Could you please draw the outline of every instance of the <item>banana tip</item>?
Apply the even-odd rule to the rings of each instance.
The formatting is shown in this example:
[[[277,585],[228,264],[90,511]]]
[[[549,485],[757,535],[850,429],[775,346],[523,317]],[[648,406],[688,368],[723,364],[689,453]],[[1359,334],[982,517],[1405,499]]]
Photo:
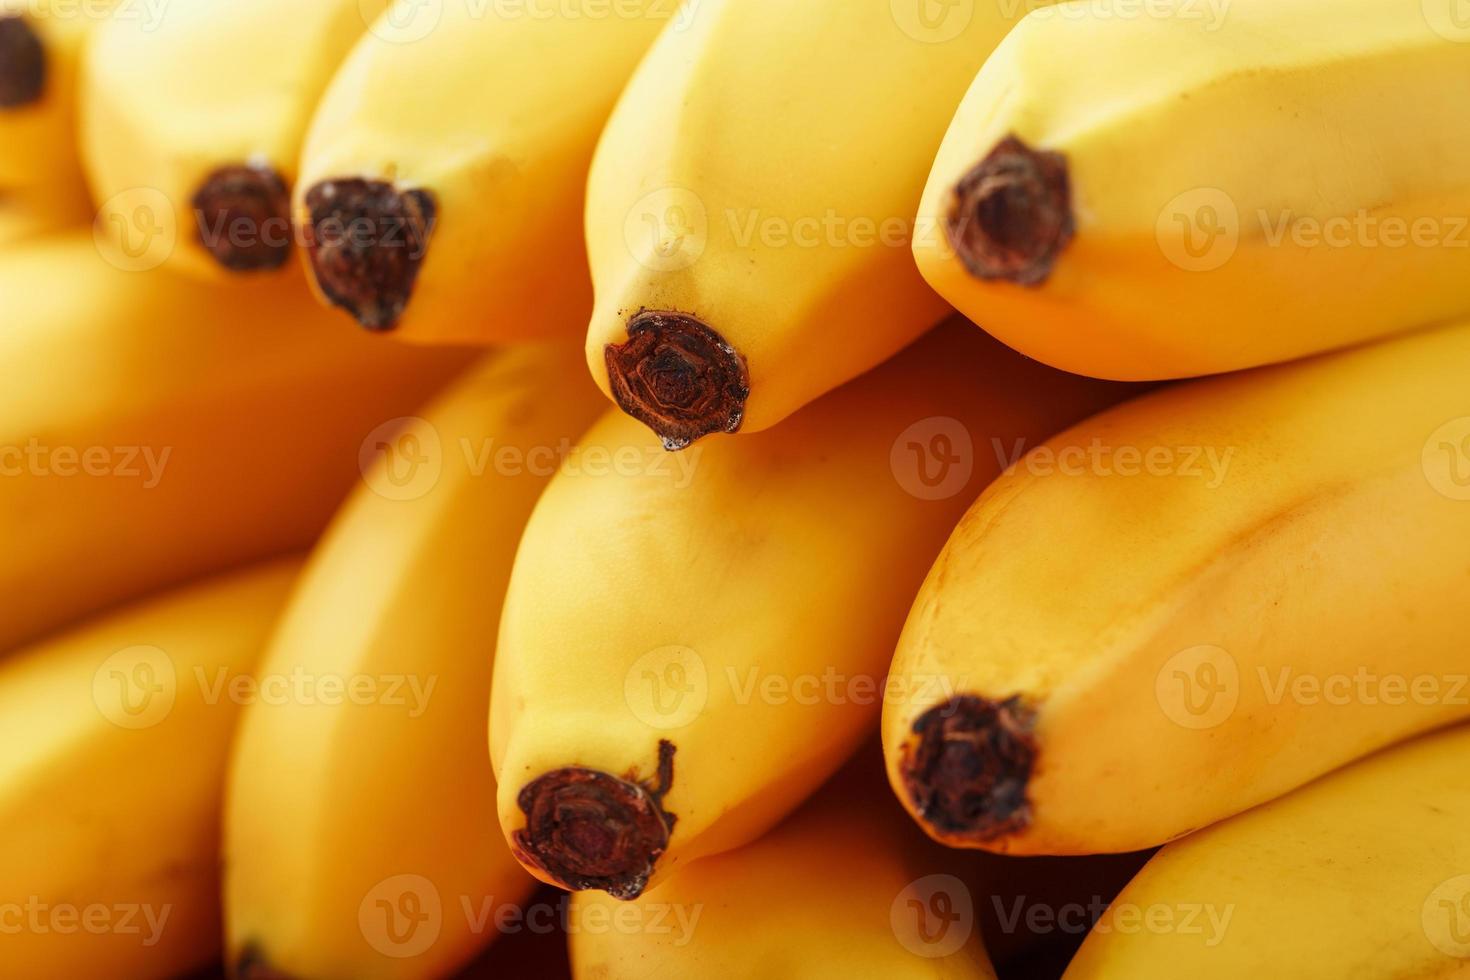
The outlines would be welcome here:
[[[743,422],[745,402],[751,389],[745,359],[719,334],[694,316],[681,313],[643,310],[630,319],[625,343],[606,345],[605,357],[613,398],[623,411],[653,429],[669,451],[681,450],[708,433],[736,433]]]
[[[913,724],[900,761],[900,776],[916,816],[940,840],[983,843],[1024,830],[1031,818],[1027,790],[1037,751],[1034,733],[1035,711],[1017,697],[998,702],[974,695],[961,695],[926,711]]]
[[[44,93],[46,80],[46,52],[40,38],[26,20],[18,14],[0,15],[0,108],[7,109],[23,107],[39,101]]]
[[[664,854],[676,817],[663,809],[662,799],[672,784],[674,745],[660,740],[657,780],[651,785],[638,781],[634,773],[622,778],[588,768],[570,767],[547,772],[522,788],[516,801],[526,816],[526,826],[512,835],[516,856],[522,863],[571,890],[601,889],[617,899],[632,900],[643,892],[659,857]]]
[[[276,170],[264,165],[250,164],[225,166],[215,170],[201,183],[192,200],[201,242],[221,266],[233,272],[248,272],[278,269],[288,260],[292,243],[288,188],[285,180]]]
[[[432,234],[437,208],[433,194],[424,190],[400,190],[386,182],[349,178],[322,181],[309,188],[304,198],[309,219],[304,231],[311,267],[322,292],[333,305],[347,310],[366,330],[383,331],[396,327],[411,296]]]
[[[1075,226],[1067,161],[1060,153],[1034,150],[1014,136],[1007,136],[951,189],[944,219],[945,232],[951,246],[970,273],[983,280],[1002,280],[1028,286],[1039,285],[1048,278],[1058,258],[1074,236]]]

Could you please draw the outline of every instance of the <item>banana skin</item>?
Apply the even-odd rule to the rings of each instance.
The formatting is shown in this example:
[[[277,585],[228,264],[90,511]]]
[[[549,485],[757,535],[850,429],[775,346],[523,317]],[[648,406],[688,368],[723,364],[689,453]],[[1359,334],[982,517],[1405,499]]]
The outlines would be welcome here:
[[[368,692],[357,699],[297,698],[254,704],[246,712],[231,766],[225,827],[227,960],[238,977],[351,977],[360,980],[409,980],[452,975],[497,935],[477,913],[489,905],[521,902],[534,885],[498,836],[484,829],[495,821],[495,785],[483,741],[499,606],[486,598],[502,595],[523,525],[551,472],[536,461],[538,450],[574,439],[597,416],[603,401],[590,381],[566,386],[580,362],[571,344],[559,348],[529,347],[487,357],[391,437],[318,546],[260,667],[262,678],[333,678]],[[401,917],[399,910],[432,910],[432,921]],[[415,456],[422,459],[417,473],[404,467]]]
[[[0,536],[6,544],[0,559],[0,652],[115,603],[241,563],[304,549],[314,541],[359,472],[359,448],[377,427],[410,412],[469,361],[460,350],[419,351],[385,347],[337,326],[312,300],[299,275],[268,283],[207,285],[160,270],[139,275],[103,260],[90,233],[80,231],[10,247],[0,265],[6,323],[0,344]]]
[[[679,0],[628,0],[615,5],[498,5],[456,0],[434,5],[398,0],[361,40],[324,96],[308,134],[294,204],[295,219],[309,241],[304,256],[321,299],[348,312],[364,327],[416,343],[481,343],[563,336],[585,320],[591,306],[591,286],[581,228],[585,182],[594,146],[621,87],[659,31],[683,19]]]
[[[1327,776],[1284,797],[1164,848],[1132,880],[1089,936],[1066,972],[1067,980],[1112,977],[1152,980],[1185,976],[1226,979],[1256,974],[1307,978],[1378,977],[1463,977],[1470,972],[1470,836],[1470,794],[1463,777],[1470,730],[1460,726],[1375,755]]]
[[[602,136],[589,178],[586,231],[597,300],[587,334],[587,362],[599,385],[624,411],[648,425],[672,451],[711,433],[759,432],[784,419],[803,405],[890,357],[951,312],[924,284],[908,255],[912,217],[952,111],[983,61],[1023,11],[1003,4],[948,5],[937,20],[920,18],[913,0],[702,0],[689,24],[663,33],[628,85]]]
[[[944,843],[1021,854],[1076,854],[1134,850],[1161,844],[1282,794],[1345,762],[1470,713],[1463,681],[1461,615],[1470,560],[1470,326],[1460,325],[1286,365],[1175,386],[1105,412],[1027,454],[981,497],[957,528],[914,603],[891,669],[895,679],[938,678],[958,694],[949,698],[917,697],[885,704],[884,739],[892,786],[918,821]]]
[[[872,374],[843,388],[766,434],[699,447],[695,453],[669,455],[641,424],[619,412],[606,416],[576,448],[577,470],[554,479],[528,525],[507,595],[492,695],[491,736],[502,830],[521,861],[543,880],[575,890],[595,888],[632,898],[697,859],[749,843],[799,804],[853,752],[879,712],[885,670],[910,598],[971,493],[1001,469],[991,442],[1038,438],[1122,396],[1121,388],[1050,372],[953,322]]]
[[[54,980],[91,976],[139,980],[200,970],[219,956],[219,822],[226,761],[239,712],[256,664],[301,565],[292,558],[199,582],[110,613],[7,657],[0,668],[0,803],[0,900],[6,911],[0,954],[7,979]]]
[[[1236,0],[1219,7],[1182,0],[1154,6],[1145,17],[1102,16],[1093,5],[1069,4],[1029,13],[978,73],[939,151],[918,212],[918,225],[935,230],[912,245],[922,276],[949,302],[1009,346],[1061,369],[1120,380],[1155,380],[1205,375],[1290,360],[1470,314],[1470,287],[1462,273],[1470,235],[1470,134],[1459,123],[1470,66],[1470,39],[1450,0],[1384,4],[1373,0]]]

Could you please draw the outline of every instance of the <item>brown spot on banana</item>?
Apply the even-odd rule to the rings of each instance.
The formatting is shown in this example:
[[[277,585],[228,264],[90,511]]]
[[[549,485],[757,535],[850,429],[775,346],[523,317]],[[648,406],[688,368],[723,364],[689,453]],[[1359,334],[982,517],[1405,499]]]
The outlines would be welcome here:
[[[276,170],[264,165],[251,164],[226,166],[215,170],[201,183],[191,201],[198,226],[200,241],[221,266],[236,273],[278,269],[288,260],[292,244],[289,192],[286,182]]]
[[[979,279],[1008,281],[1032,287],[1045,281],[1075,232],[1067,159],[1059,153],[1034,150],[1014,136],[1007,136],[950,191],[944,222],[947,238],[968,271]]]
[[[662,440],[667,451],[681,450],[708,433],[735,433],[741,426],[750,386],[746,360],[719,334],[691,314],[643,310],[632,317],[628,324],[628,339],[624,343],[606,345],[605,359],[614,400],[627,414],[649,426]]]
[[[13,14],[0,16],[0,109],[12,109],[27,106],[40,100],[45,90],[47,74],[46,50],[40,38],[22,16]]]
[[[1016,696],[1000,702],[973,695],[960,695],[923,713],[912,725],[911,736],[902,749],[899,774],[917,817],[941,840],[985,843],[1026,829],[1031,815],[1027,789],[1038,750],[1034,734],[1035,710]]]
[[[538,869],[570,891],[599,889],[622,901],[637,898],[644,890],[659,857],[664,853],[677,817],[663,809],[662,800],[672,785],[675,745],[661,739],[656,782],[652,784],[637,780],[635,772],[621,778],[583,767],[567,767],[544,774],[522,788],[516,801],[526,816],[526,826],[512,835],[517,857],[523,864]]]
[[[305,200],[309,218],[304,231],[311,266],[317,283],[331,303],[350,312],[367,330],[386,331],[396,327],[409,300],[431,237],[437,211],[434,196],[424,189],[400,191],[389,183],[355,178],[322,181],[308,189]]]

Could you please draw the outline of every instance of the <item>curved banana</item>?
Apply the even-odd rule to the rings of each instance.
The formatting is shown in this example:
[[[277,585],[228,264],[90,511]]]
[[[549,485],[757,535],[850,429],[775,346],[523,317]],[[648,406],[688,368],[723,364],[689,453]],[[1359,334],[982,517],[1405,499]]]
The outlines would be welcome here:
[[[88,49],[82,72],[81,149],[91,190],[100,207],[99,224],[125,248],[127,230],[144,215],[158,228],[159,258],[190,274],[210,278],[280,269],[290,259],[294,240],[289,203],[303,138],[315,106],[337,66],[388,0],[249,0],[167,0],[150,16],[117,16],[98,30]]]
[[[1387,4],[1372,0],[1235,0],[1206,3],[1185,0],[1152,6],[1146,16],[1089,16],[1089,4],[1043,8],[1027,16],[979,73],[939,152],[919,212],[920,224],[942,230],[915,242],[913,251],[925,279],[951,303],[1013,348],[1060,368],[1099,377],[1140,380],[1202,375],[1286,360],[1470,314],[1470,284],[1463,275],[1470,230],[1470,134],[1460,123],[1463,100],[1457,84],[1470,70],[1470,35],[1450,0]]]
[[[1297,363],[1174,387],[1104,413],[1036,449],[985,493],[955,531],[914,605],[891,669],[901,687],[937,678],[955,695],[924,694],[885,705],[884,739],[893,787],[922,825],[944,843],[1023,854],[1083,854],[1151,847],[1280,795],[1321,773],[1399,739],[1470,714],[1470,690],[1460,656],[1470,524],[1470,326],[1457,326]]]
[[[239,977],[431,978],[450,975],[494,937],[497,906],[521,901],[533,884],[494,832],[496,790],[483,743],[499,603],[525,521],[553,467],[536,461],[580,435],[604,403],[592,384],[565,385],[579,365],[576,349],[523,349],[484,361],[393,437],[319,545],[261,668],[262,681],[301,695],[260,702],[247,711],[232,767],[226,819],[226,899],[229,960]]]
[[[880,977],[895,980],[954,980],[995,977],[976,924],[975,898],[965,881],[951,873],[953,863],[926,844],[882,796],[882,786],[851,766],[801,809],[764,837],[735,851],[709,859],[626,905],[600,892],[580,892],[573,899],[567,923],[574,976],[602,980],[701,977],[759,980],[774,976],[824,978]]]
[[[242,700],[230,692],[244,689],[300,567],[294,559],[203,582],[115,612],[4,659],[0,669],[0,837],[0,951],[7,979],[36,980],[97,976],[128,980],[179,975],[205,966],[219,954],[219,818],[227,755]]]
[[[525,865],[544,880],[573,890],[599,888],[626,899],[701,856],[730,850],[754,839],[797,805],[848,757],[876,718],[892,646],[915,588],[960,513],[966,486],[981,487],[1002,467],[995,455],[1014,440],[1041,437],[1118,396],[1117,388],[1048,371],[955,323],[943,328],[875,373],[843,388],[769,433],[670,456],[638,422],[615,412],[596,425],[576,450],[577,471],[554,479],[529,523],[507,595],[493,694],[491,733],[502,828]]]
[[[39,192],[66,212],[91,211],[83,179],[76,138],[77,67],[86,38],[116,4],[116,0],[79,3],[70,0],[0,0],[0,147],[0,194]]]
[[[945,316],[949,308],[926,287],[908,255],[911,216],[949,118],[975,72],[1021,11],[992,3],[938,6],[939,18],[926,0],[702,0],[689,24],[661,36],[627,88],[597,149],[588,189],[587,235],[597,299],[586,343],[589,367],[606,393],[676,450],[711,432],[762,431],[830,389],[883,361]]]
[[[108,605],[215,570],[310,545],[358,473],[358,449],[375,427],[411,410],[466,363],[463,352],[392,349],[343,329],[313,303],[298,274],[271,284],[209,286],[159,271],[142,274],[117,269],[100,258],[90,233],[79,233],[9,248],[0,269],[5,324],[0,335],[0,499],[0,651]]]
[[[1184,976],[1225,980],[1254,975],[1301,977],[1464,977],[1470,970],[1470,795],[1464,776],[1470,730],[1461,726],[1385,752],[1334,773],[1287,796],[1163,848],[1127,886],[1089,936],[1065,975],[1070,980],[1113,977],[1159,980]]]
[[[309,131],[294,205],[297,223],[308,233],[310,267],[323,300],[344,309],[369,330],[390,330],[407,341],[481,342],[564,334],[570,321],[586,317],[592,300],[581,229],[585,180],[593,148],[618,92],[659,30],[678,16],[679,0],[630,0],[614,5],[532,2],[506,6],[455,0],[427,6],[419,0],[397,0],[357,46],[328,91]]]

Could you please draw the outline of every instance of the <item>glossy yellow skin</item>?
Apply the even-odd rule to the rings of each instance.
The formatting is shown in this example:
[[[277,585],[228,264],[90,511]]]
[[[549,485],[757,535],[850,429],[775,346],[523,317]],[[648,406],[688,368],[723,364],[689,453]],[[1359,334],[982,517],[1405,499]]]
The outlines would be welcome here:
[[[1342,763],[1468,713],[1454,689],[1470,555],[1470,507],[1464,485],[1470,443],[1470,326],[1456,326],[1287,365],[1176,386],[1103,413],[1053,440],[988,489],[957,528],[913,606],[893,663],[894,675],[949,678],[960,689],[994,699],[1020,696],[1035,707],[1036,768],[1029,783],[1030,827],[982,845],[1019,854],[1089,854],[1151,847],[1275,797]],[[895,790],[907,802],[898,767],[913,721],[936,702],[917,698],[886,706],[883,739]],[[1409,696],[1395,687],[1423,677],[1438,691]],[[1213,452],[1221,467],[1185,458],[1192,447]],[[1157,459],[1148,470],[1126,461],[1122,450]],[[1098,464],[1082,462],[1095,445]],[[1048,457],[1069,468],[1044,469]]]
[[[127,273],[102,260],[90,234],[79,233],[10,248],[0,266],[6,325],[0,332],[0,467],[0,537],[6,542],[0,560],[0,651],[119,601],[246,561],[305,548],[315,539],[358,473],[358,446],[376,426],[412,410],[466,362],[462,351],[408,352],[343,328],[313,303],[299,275],[261,287],[209,286],[163,272]]]
[[[698,977],[762,980],[768,978],[906,980],[991,980],[995,977],[973,917],[940,926],[932,919],[916,926],[930,893],[913,887],[915,882],[950,871],[944,856],[922,846],[922,839],[873,780],[857,778],[851,767],[765,837],[735,851],[708,859],[632,903],[622,903],[601,892],[581,892],[572,899],[569,942],[574,976],[582,980],[675,980]],[[972,907],[983,899],[961,884],[945,889],[952,907],[964,887]],[[963,943],[949,937],[947,929],[968,930]],[[906,907],[910,899],[921,905],[919,912]]]
[[[229,683],[250,677],[301,564],[289,559],[204,582],[114,612],[15,654],[0,665],[0,811],[0,871],[8,912],[0,953],[7,979],[46,980],[93,976],[135,980],[177,975],[203,968],[219,954],[219,818],[227,755],[241,704],[225,692]],[[135,660],[129,652],[138,647],[156,648]],[[155,668],[152,674],[135,674],[138,666]]]
[[[499,607],[521,530],[547,478],[539,472],[481,469],[483,452],[551,446],[577,437],[603,405],[594,385],[565,385],[578,363],[575,348],[529,349],[489,357],[422,412],[421,421],[392,438],[394,457],[379,456],[318,547],[261,668],[262,675],[362,678],[384,696],[330,704],[311,695],[250,706],[232,766],[226,821],[226,897],[229,962],[248,950],[275,970],[300,977],[426,978],[450,975],[497,935],[494,926],[477,925],[462,903],[517,903],[533,885],[495,832],[495,788],[483,741]],[[378,911],[362,925],[359,907],[379,884],[402,875],[419,876],[412,888],[426,902],[431,888],[441,901],[437,938],[425,948],[393,939]],[[437,479],[394,483],[410,451],[426,452],[440,468]],[[397,696],[385,686],[394,677],[407,679]],[[401,892],[388,885],[387,901],[395,902]]]
[[[979,73],[938,154],[919,212],[921,223],[943,221],[952,187],[1006,135],[1067,157],[1077,232],[1042,285],[1030,287],[972,277],[941,233],[914,244],[915,259],[928,282],[956,307],[1011,346],[1056,367],[1100,377],[1141,380],[1192,376],[1272,363],[1450,319],[1470,311],[1470,284],[1462,274],[1470,232],[1460,217],[1470,211],[1470,133],[1457,124],[1463,100],[1456,81],[1470,71],[1470,43],[1452,19],[1453,0],[1387,4],[1372,0],[1235,0],[1216,23],[1206,3],[1176,4],[1175,16],[1089,17],[1087,5],[1035,12],[1023,20]]]
[[[0,16],[20,14],[41,40],[45,50],[47,81],[41,100],[28,106],[0,110],[0,144],[6,148],[0,156],[0,193],[23,193],[40,197],[39,206],[67,215],[90,210],[78,155],[76,132],[77,71],[82,49],[92,31],[102,22],[94,14],[104,15],[116,0],[102,0],[88,4],[69,3],[64,0],[0,0]]]
[[[591,309],[591,288],[581,230],[584,188],[594,146],[622,86],[660,30],[679,17],[677,0],[628,0],[610,5],[536,2],[517,6],[452,0],[427,8],[418,0],[398,0],[361,40],[324,96],[307,137],[294,204],[297,224],[306,225],[305,194],[322,179],[358,177],[431,192],[437,204],[435,226],[409,303],[392,335],[412,342],[473,343],[572,335]],[[557,16],[558,10],[583,11],[580,16]]]
[[[947,324],[879,370],[832,394],[763,436],[712,440],[690,453],[668,455],[642,424],[614,411],[591,430],[578,449],[580,458],[631,461],[554,479],[529,523],[507,596],[493,693],[491,744],[500,790],[500,820],[508,839],[525,824],[516,798],[522,786],[549,771],[573,765],[652,778],[660,738],[675,743],[673,788],[664,801],[678,823],[651,882],[657,883],[695,859],[739,847],[757,837],[803,800],[851,753],[876,720],[887,663],[912,596],[969,496],[1000,470],[989,439],[1040,438],[1119,396],[1118,388],[1055,373],[1016,357],[988,338],[972,344],[970,323]],[[951,416],[973,439],[972,472],[946,498],[925,500],[906,489],[892,458],[906,458],[908,429]],[[649,688],[647,681],[673,677],[655,652],[683,647],[671,665],[685,670],[686,682]],[[704,689],[677,700],[702,665]]]
[[[1185,976],[1225,980],[1256,975],[1347,980],[1470,976],[1465,946],[1468,880],[1463,875],[1470,862],[1470,790],[1463,777],[1470,730],[1461,727],[1423,738],[1352,765],[1284,797],[1162,849],[1135,878],[1083,946],[1065,976],[1071,980],[1110,978],[1153,980]],[[1129,927],[1124,908],[1179,910],[1184,903],[1212,907],[1222,928],[1212,928],[1201,914],[1201,931]]]
[[[747,360],[751,390],[741,431],[754,433],[770,427],[810,401],[889,357],[950,312],[917,275],[908,251],[911,218],[948,121],[974,74],[1023,9],[978,2],[971,12],[947,7],[938,34],[901,21],[888,0],[702,0],[690,26],[663,34],[629,84],[599,145],[589,182],[586,227],[597,300],[587,337],[588,368],[609,395],[604,348],[627,340],[627,320],[643,308],[695,314]]]
[[[159,240],[173,243],[165,261],[181,271],[210,280],[239,275],[221,266],[204,248],[191,202],[202,181],[219,167],[259,162],[277,171],[289,187],[295,179],[302,142],[314,108],[340,62],[388,0],[252,0],[242,3],[213,0],[167,0],[158,17],[116,17],[95,33],[83,64],[81,87],[82,156],[90,188],[99,208],[99,223],[124,249],[139,220],[139,207],[148,207],[148,220],[159,228]]]

